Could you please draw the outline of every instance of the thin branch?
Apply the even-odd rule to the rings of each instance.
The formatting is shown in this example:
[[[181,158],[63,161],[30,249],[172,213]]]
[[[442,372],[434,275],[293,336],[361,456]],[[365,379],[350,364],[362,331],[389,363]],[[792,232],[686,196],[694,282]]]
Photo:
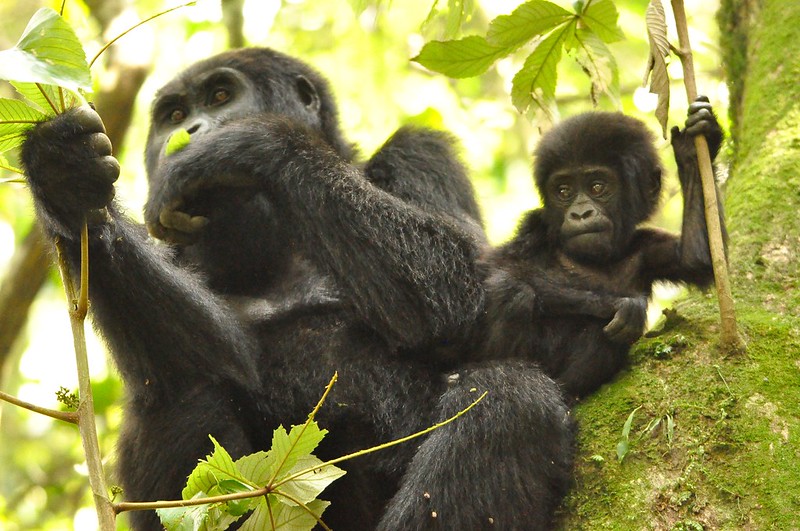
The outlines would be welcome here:
[[[81,249],[80,284],[82,292],[77,294],[61,240],[56,239],[58,264],[68,303],[78,377],[80,404],[78,410],[78,420],[83,448],[89,472],[89,481],[98,517],[99,528],[103,531],[112,531],[116,529],[115,514],[106,486],[96,426],[85,333],[85,308],[81,308],[81,298],[88,297],[88,290],[84,289],[88,284],[88,228],[84,219],[81,237]]]
[[[380,445],[365,449],[337,458],[319,464],[300,471],[285,478],[272,486],[278,487],[287,482],[327,466],[389,448],[420,437],[440,428],[453,421],[465,414],[475,406],[487,396],[488,391],[484,391],[477,399],[464,409],[457,413],[453,416],[426,429],[412,434]]]
[[[275,472],[269,480],[268,484],[272,485],[275,480],[277,475],[283,467],[291,452],[298,443],[303,434],[313,420],[316,414],[324,402],[338,378],[338,372],[334,372],[334,373],[322,396],[315,407],[309,415],[301,430],[299,435],[292,446],[286,454],[280,464],[275,468]]]
[[[0,399],[33,412],[41,414],[55,419],[73,424],[78,424],[78,414],[75,412],[66,412],[54,410],[34,405],[34,404],[21,400],[0,390]]]
[[[178,9],[195,5],[196,1],[192,1],[166,10],[156,14],[136,24],[114,38],[101,48],[88,64],[89,69],[103,53],[118,40],[140,26],[156,18],[169,13]]]
[[[255,490],[202,498],[197,498],[189,500],[176,500],[149,502],[121,502],[111,504],[116,514],[129,511],[149,510],[188,507],[203,505],[221,503],[243,499],[260,497],[273,493],[275,487],[269,486]]]
[[[705,205],[705,217],[707,226],[712,263],[716,284],[721,321],[721,348],[727,352],[744,352],[746,348],[745,343],[738,331],[733,299],[731,293],[729,276],[722,235],[716,188],[708,145],[704,136],[698,134],[694,140],[696,148]],[[683,0],[671,0],[679,41],[680,52],[679,56],[683,67],[684,79],[688,100],[693,102],[697,96],[693,59],[688,32],[688,27]]]

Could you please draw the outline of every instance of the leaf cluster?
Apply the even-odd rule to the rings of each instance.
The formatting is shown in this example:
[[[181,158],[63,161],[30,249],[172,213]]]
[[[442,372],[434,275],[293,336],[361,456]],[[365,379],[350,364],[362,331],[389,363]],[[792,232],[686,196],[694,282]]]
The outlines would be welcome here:
[[[0,79],[8,80],[24,100],[0,98],[0,168],[19,173],[23,172],[9,163],[4,154],[20,146],[24,141],[26,131],[36,124],[70,108],[85,103],[80,91],[91,91],[91,76],[84,50],[73,29],[55,10],[43,8],[35,13],[15,46],[7,50],[0,51]]]
[[[618,13],[612,0],[591,0],[575,3],[573,12],[545,0],[530,0],[517,7],[511,14],[499,16],[492,20],[485,35],[474,35],[455,40],[428,42],[413,60],[432,70],[454,78],[465,78],[481,75],[500,59],[510,56],[529,44],[534,47],[512,80],[512,102],[519,111],[524,113],[532,107],[551,117],[555,115],[555,91],[557,80],[557,68],[564,52],[571,56],[589,77],[592,84],[591,94],[595,105],[601,93],[605,93],[616,103],[619,98],[619,77],[617,64],[606,44],[625,38],[617,24]]]
[[[317,524],[330,502],[315,499],[329,484],[345,474],[340,468],[323,462],[311,454],[328,431],[319,428],[316,422],[310,418],[305,424],[293,427],[288,433],[282,426],[274,431],[271,450],[248,455],[234,461],[225,449],[212,437],[214,449],[211,455],[201,461],[189,477],[182,494],[184,501],[240,493],[264,493],[259,496],[188,507],[161,509],[157,511],[165,527],[170,531],[202,531],[223,530],[250,512],[240,529],[247,530],[277,529],[286,530],[310,530]]]

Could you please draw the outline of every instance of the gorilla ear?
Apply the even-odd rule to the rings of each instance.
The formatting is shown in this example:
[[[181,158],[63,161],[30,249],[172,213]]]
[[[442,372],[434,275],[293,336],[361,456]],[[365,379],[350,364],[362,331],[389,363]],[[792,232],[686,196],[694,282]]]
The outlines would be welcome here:
[[[660,197],[662,180],[662,170],[659,166],[653,169],[650,180],[648,193],[651,200],[653,204],[657,203]]]
[[[301,100],[308,109],[315,113],[319,111],[321,104],[317,90],[311,81],[305,77],[306,76],[298,75],[295,81],[297,90]]]

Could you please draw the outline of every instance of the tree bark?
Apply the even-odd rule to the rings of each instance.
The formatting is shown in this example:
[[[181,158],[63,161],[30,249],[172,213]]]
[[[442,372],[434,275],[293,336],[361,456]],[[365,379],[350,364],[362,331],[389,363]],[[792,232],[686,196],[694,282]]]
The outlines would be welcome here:
[[[714,353],[718,334],[714,299],[695,292],[675,307],[661,331],[639,342],[632,351],[630,369],[575,409],[581,427],[576,484],[567,501],[562,522],[563,529],[796,529],[800,512],[800,326],[800,116],[800,64],[795,53],[800,3],[780,0],[722,0],[719,19],[731,101],[733,154],[724,196],[728,218],[731,283],[740,325],[748,340],[748,355],[722,358]],[[620,463],[616,450],[626,418],[638,407],[630,431],[630,449]]]

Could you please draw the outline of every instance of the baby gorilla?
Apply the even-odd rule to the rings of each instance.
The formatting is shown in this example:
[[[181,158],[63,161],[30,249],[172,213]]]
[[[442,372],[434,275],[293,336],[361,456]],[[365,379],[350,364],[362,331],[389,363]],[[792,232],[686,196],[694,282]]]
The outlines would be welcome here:
[[[694,137],[703,133],[709,142],[712,157],[717,155],[723,135],[706,98],[691,104],[685,130],[672,129],[672,140],[683,196],[683,219],[681,236],[636,226],[653,215],[661,189],[662,168],[650,133],[642,122],[618,113],[591,112],[564,121],[543,137],[536,152],[534,175],[544,206],[525,215],[513,240],[494,250],[487,260],[491,272],[487,281],[487,310],[475,353],[479,359],[519,358],[537,361],[548,375],[558,380],[568,398],[584,397],[612,378],[625,363],[630,345],[641,336],[645,325],[647,303],[654,281],[665,280],[707,286],[713,278],[698,165],[695,156]]]

